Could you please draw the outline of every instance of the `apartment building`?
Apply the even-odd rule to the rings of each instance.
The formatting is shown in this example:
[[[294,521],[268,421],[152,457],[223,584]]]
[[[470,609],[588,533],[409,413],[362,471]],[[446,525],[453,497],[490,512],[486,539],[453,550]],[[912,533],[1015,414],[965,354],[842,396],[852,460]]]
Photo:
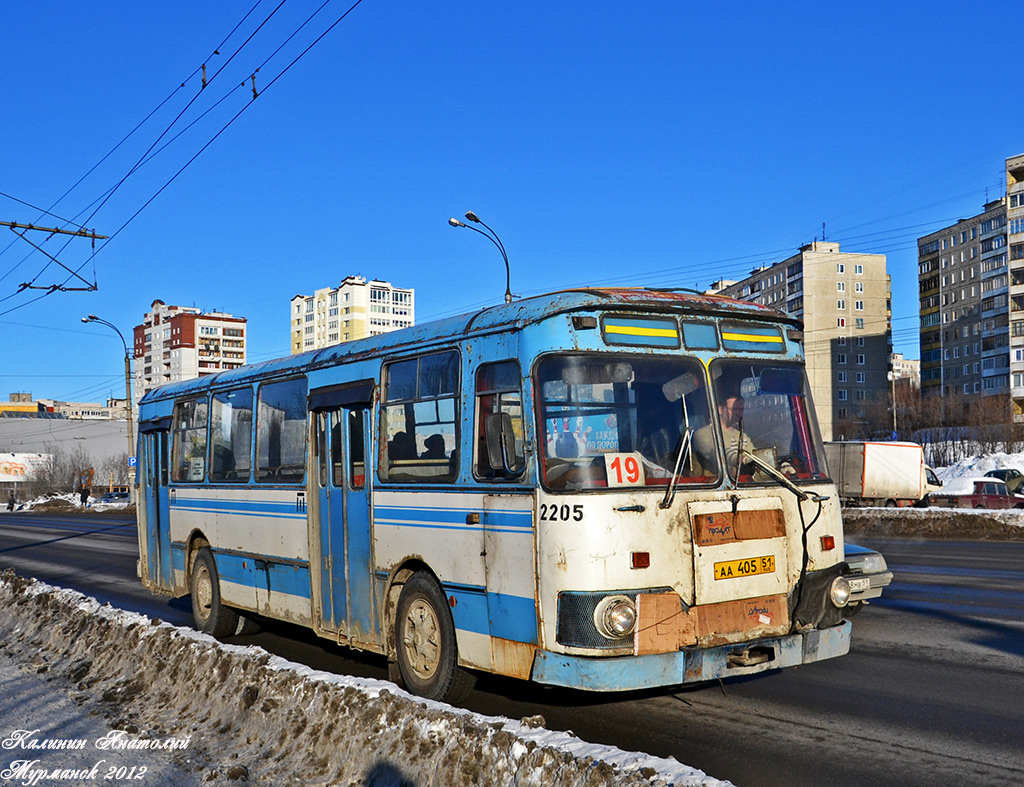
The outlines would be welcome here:
[[[770,306],[792,313],[804,321],[804,342],[809,382],[823,438],[829,440],[862,436],[872,414],[887,402],[891,338],[890,278],[887,273],[885,255],[841,252],[839,243],[816,241],[800,248],[797,254],[778,263],[753,270],[748,278],[735,282],[716,282],[711,289],[721,294]]]
[[[922,395],[950,397],[974,395],[1006,397],[1015,421],[1024,422],[1024,154],[1005,159],[1006,194],[985,204],[981,213],[918,239],[918,252],[922,369]]]
[[[167,306],[162,300],[154,300],[141,325],[134,327],[134,395],[136,403],[147,390],[168,382],[193,378],[241,366],[246,363],[246,319],[219,312],[204,313],[196,307]]]
[[[920,238],[918,245],[919,298],[922,396],[982,395],[1006,395],[1009,389],[1009,281],[1006,198],[1001,197],[984,205],[982,213]]]
[[[414,290],[395,287],[391,283],[378,280],[368,281],[362,276],[348,276],[335,288],[317,289],[313,295],[295,295],[291,301],[291,353],[294,354],[412,326],[415,320]]]
[[[892,352],[890,359],[890,365],[893,381],[906,381],[908,385],[914,388],[920,388],[921,363],[919,359],[906,359],[902,353]]]

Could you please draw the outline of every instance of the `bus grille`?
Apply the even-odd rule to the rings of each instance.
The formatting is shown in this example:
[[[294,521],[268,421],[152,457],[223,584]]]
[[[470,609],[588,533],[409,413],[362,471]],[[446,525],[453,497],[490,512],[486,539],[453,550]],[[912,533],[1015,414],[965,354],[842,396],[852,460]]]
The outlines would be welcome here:
[[[594,613],[597,606],[605,597],[613,595],[623,595],[633,598],[642,593],[660,593],[671,592],[671,588],[662,587],[637,590],[617,590],[592,592],[576,591],[563,591],[558,594],[557,607],[556,639],[559,644],[568,647],[611,650],[632,646],[632,635],[619,639],[609,639],[601,635],[597,629],[594,620]]]

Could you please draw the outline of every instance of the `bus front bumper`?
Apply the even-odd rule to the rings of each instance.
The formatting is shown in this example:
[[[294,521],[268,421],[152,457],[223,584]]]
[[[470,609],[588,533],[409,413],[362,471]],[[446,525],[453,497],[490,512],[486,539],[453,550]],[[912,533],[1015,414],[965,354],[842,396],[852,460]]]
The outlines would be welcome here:
[[[849,651],[851,623],[844,621],[839,625],[824,629],[704,649],[692,648],[662,654],[605,658],[576,656],[537,650],[531,678],[538,683],[598,691],[622,691],[693,683],[802,665],[843,655]]]

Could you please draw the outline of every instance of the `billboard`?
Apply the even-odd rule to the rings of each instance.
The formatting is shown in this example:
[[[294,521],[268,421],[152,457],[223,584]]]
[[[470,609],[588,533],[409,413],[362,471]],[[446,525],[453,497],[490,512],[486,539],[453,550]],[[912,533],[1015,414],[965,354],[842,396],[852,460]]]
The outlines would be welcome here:
[[[35,468],[44,464],[49,459],[49,455],[45,454],[17,453],[0,453],[0,482],[24,482],[28,480]]]

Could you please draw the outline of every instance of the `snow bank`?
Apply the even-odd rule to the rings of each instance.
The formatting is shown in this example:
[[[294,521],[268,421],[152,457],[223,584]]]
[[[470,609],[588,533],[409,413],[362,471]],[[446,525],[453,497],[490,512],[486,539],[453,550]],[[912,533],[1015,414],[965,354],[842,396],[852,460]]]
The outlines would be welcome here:
[[[971,491],[970,479],[984,476],[992,470],[1006,468],[1014,468],[1024,471],[1024,454],[1017,453],[1011,454],[998,452],[996,453],[974,456],[961,460],[947,467],[935,468],[935,472],[944,485],[941,494],[961,494]]]
[[[79,493],[64,493],[63,494],[51,495],[18,502],[15,511],[28,511],[57,513],[72,512],[103,512],[134,513],[135,507],[127,501],[107,502],[101,502],[102,495],[96,497],[90,496],[85,506],[81,505]]]
[[[842,515],[846,537],[855,540],[857,536],[875,535],[910,538],[927,538],[1014,541],[1024,541],[1024,510],[975,510],[930,507],[926,508],[843,508]]]
[[[9,571],[0,576],[0,641],[4,652],[27,662],[45,660],[48,672],[72,683],[76,701],[94,706],[137,739],[189,740],[188,758],[181,761],[208,781],[244,779],[259,784],[347,785],[362,784],[390,787],[417,785],[542,785],[599,787],[617,785],[724,787],[728,784],[674,761],[587,743],[570,734],[544,730],[540,718],[517,721],[480,715],[413,697],[390,683],[317,672],[270,655],[260,648],[225,645],[205,635],[106,606],[79,593],[20,578]]]

